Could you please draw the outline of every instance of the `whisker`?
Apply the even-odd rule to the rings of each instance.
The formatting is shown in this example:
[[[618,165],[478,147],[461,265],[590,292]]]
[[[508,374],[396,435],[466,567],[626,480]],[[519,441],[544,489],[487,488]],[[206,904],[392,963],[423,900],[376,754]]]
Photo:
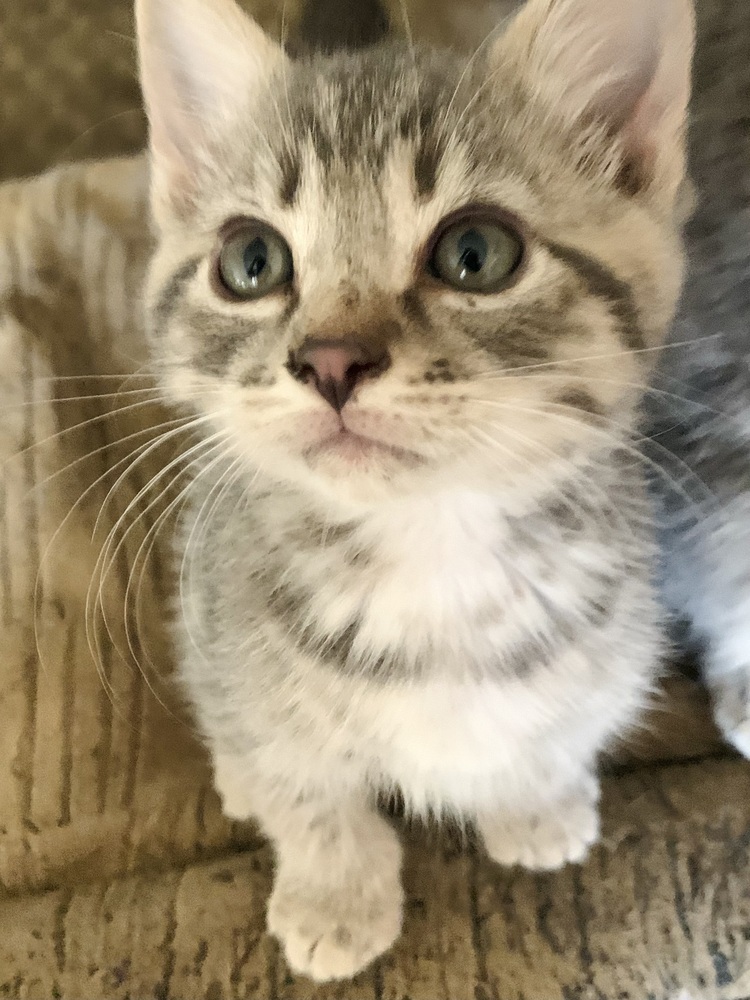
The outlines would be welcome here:
[[[164,468],[159,470],[138,492],[129,502],[108,533],[97,559],[87,593],[86,606],[86,618],[93,621],[98,607],[111,644],[123,660],[127,662],[127,657],[115,639],[105,610],[104,589],[106,582],[116,563],[120,552],[125,552],[124,546],[138,524],[167,494],[174,486],[178,478],[184,474],[184,468],[180,467],[177,473],[160,492],[117,538],[124,520],[128,517],[133,507],[166,475],[176,466],[181,466],[190,455],[202,451],[209,453],[215,447],[220,447],[226,432],[222,431],[193,445]],[[98,643],[91,654],[101,656],[101,650]],[[95,596],[93,588],[98,579],[98,586]]]
[[[442,143],[445,137],[445,130],[447,126],[449,117],[461,88],[466,77],[478,58],[490,41],[494,41],[499,33],[499,25],[496,25],[488,32],[467,60],[451,95],[451,97],[441,118],[441,124],[438,139]],[[457,128],[454,128],[454,136],[456,133]]]
[[[191,643],[198,653],[204,656],[189,627],[190,616],[186,612],[185,598],[186,588],[186,569],[189,569],[187,584],[192,581],[195,558],[201,551],[201,538],[205,540],[210,522],[217,510],[223,496],[241,476],[243,460],[240,456],[229,467],[208,492],[194,520],[187,540],[185,544],[178,577],[178,592],[180,605],[183,610],[183,623]],[[215,491],[218,491],[215,499],[207,516],[203,514]],[[197,530],[199,541],[197,546],[194,540]],[[231,471],[238,466],[238,471],[232,476]],[[192,586],[187,593],[193,594]],[[195,546],[195,555],[192,553]]]
[[[45,662],[41,647],[41,641],[39,633],[40,603],[42,577],[46,569],[48,560],[61,533],[66,527],[78,508],[83,504],[94,490],[123,463],[132,459],[133,451],[113,466],[108,468],[87,487],[71,506],[47,543],[39,561],[33,589],[33,614],[35,645],[40,664]],[[61,473],[71,469],[81,461],[90,458],[92,455],[105,450],[108,445],[73,462],[46,479],[42,485]],[[133,438],[138,434],[128,436]]]
[[[137,378],[149,379],[153,382],[156,378],[155,374],[138,370],[137,372],[127,373],[123,372],[115,373],[85,373],[70,375],[34,376],[33,381],[37,384],[78,381],[90,381],[117,380],[124,384]]]
[[[643,396],[650,395],[655,395],[696,406],[717,416],[723,417],[725,414],[708,405],[690,397],[659,388],[649,384],[610,378],[597,375],[594,379],[595,383],[618,385],[638,389]],[[566,373],[549,371],[538,374],[522,375],[518,379],[556,378],[569,380],[572,376]],[[493,376],[489,378],[482,378],[481,382],[495,382],[515,378],[514,372],[510,371],[507,376]],[[672,383],[687,385],[672,377],[667,376]]]
[[[100,421],[114,416],[140,409],[145,406],[154,405],[156,401],[149,399],[128,404],[113,411],[106,412],[79,422],[69,427],[64,428],[40,440],[36,441],[3,460],[3,466],[27,453],[35,448],[41,447],[76,431],[96,424]]]
[[[612,445],[625,450],[668,481],[690,506],[702,510],[695,500],[665,469],[634,446],[619,438],[615,438],[603,428],[596,426],[595,421],[605,422],[621,431],[625,431],[631,440],[634,435],[631,429],[605,417],[596,418],[588,413],[586,423],[582,422],[579,412],[573,405],[558,403],[544,403],[548,407],[553,406],[579,416],[570,416],[538,408],[521,407],[510,403],[506,404],[496,401],[482,400],[480,404],[551,419],[562,420],[580,427],[584,426],[602,436]],[[697,483],[705,495],[713,502],[715,498],[709,488],[690,467],[662,445],[650,438],[640,437],[635,441],[650,441],[663,453],[672,459],[688,473],[688,479]]]
[[[67,145],[57,157],[57,162],[63,162],[69,159],[71,152],[91,134],[119,119],[128,116],[137,115],[145,117],[145,113],[142,108],[138,106],[134,106],[115,113],[100,120],[76,135],[72,141]]]
[[[107,535],[103,550],[107,548],[108,541],[116,536],[122,523],[128,516],[130,512],[161,478],[193,454],[227,437],[227,431],[221,430],[198,442],[179,454],[166,465],[159,469],[136,493],[119,516]],[[132,471],[136,463],[132,463],[123,475],[118,478],[118,484],[122,483],[125,476]],[[144,452],[135,462],[140,463],[146,456]],[[123,537],[127,536],[129,528],[127,528]],[[100,521],[97,517],[97,526]]]
[[[181,488],[177,495],[158,516],[149,530],[151,537],[141,563],[138,582],[136,587],[134,602],[136,635],[140,636],[144,634],[142,613],[143,607],[143,588],[146,578],[146,568],[157,543],[159,535],[168,522],[169,516],[174,512],[178,519],[188,499],[190,491],[198,477],[194,478]],[[154,674],[158,676],[159,672],[151,657],[145,644],[140,642],[147,662]],[[135,561],[131,573],[135,573]]]
[[[508,428],[504,426],[502,430],[521,442],[561,464],[566,468],[571,479],[581,481],[587,484],[590,492],[592,492],[605,502],[606,509],[612,512],[616,522],[628,532],[632,534],[632,528],[597,481],[574,463],[548,446],[535,441],[515,428]],[[537,466],[531,460],[516,454],[505,446],[505,453],[510,454],[515,458],[522,458],[542,482],[551,487],[557,498],[564,502],[570,511],[585,518],[586,513],[581,504],[560,489],[560,484],[550,477],[543,478]],[[493,450],[498,442],[484,431],[483,437]]]
[[[56,478],[72,470],[77,466],[110,449],[147,434],[151,434],[163,427],[167,427],[182,421],[188,421],[192,418],[185,417],[163,422],[156,425],[140,429],[113,442],[109,442],[80,456],[43,479],[34,485],[29,492],[32,493],[46,486]],[[146,447],[148,441],[131,450],[126,456],[110,466],[97,481],[97,483],[127,461],[142,448]],[[189,429],[190,424],[185,424],[185,429]]]
[[[143,634],[140,610],[142,606],[142,589],[145,578],[145,570],[161,529],[165,526],[171,514],[185,503],[191,490],[202,476],[210,472],[214,465],[226,458],[229,452],[225,450],[200,470],[197,476],[191,478],[178,494],[157,517],[144,536],[131,563],[123,602],[125,610],[125,633],[129,651],[134,663],[138,665],[151,691],[160,703],[173,717],[178,718],[160,698],[141,663],[135,649],[135,639],[146,658],[149,667],[155,676],[159,677],[159,672],[151,657],[145,644],[140,638]],[[174,487],[179,476],[188,472],[195,465],[205,461],[206,454],[201,454],[186,466],[167,488],[167,491]],[[128,611],[131,605],[134,609],[135,627],[134,631]],[[139,563],[140,570],[135,588],[135,598],[132,594]]]
[[[634,445],[647,443],[670,461],[677,464],[687,476],[687,480],[697,484],[707,500],[712,504],[716,502],[716,497],[706,483],[681,459],[663,445],[646,435],[634,435],[630,432],[632,444],[624,445],[630,453],[650,467],[661,476],[666,477],[672,486],[678,487],[677,481],[668,474],[666,470],[654,460],[650,458]],[[605,423],[627,434],[629,428],[607,417],[596,416],[591,418],[595,421]],[[570,404],[552,403],[553,407],[576,413],[576,408]],[[690,504],[697,506],[695,500],[679,486],[679,492]],[[564,419],[574,421],[575,417],[565,417]]]
[[[191,418],[187,424],[182,424],[160,435],[153,441],[144,444],[140,455],[125,468],[110,488],[102,504],[93,529],[94,537],[97,533],[100,521],[106,510],[113,494],[127,476],[147,457],[166,443],[185,431],[192,431],[209,423],[214,419],[212,414]],[[173,462],[166,467],[170,468]]]
[[[582,362],[594,360],[607,360],[676,349],[702,343],[708,340],[722,337],[721,332],[683,341],[671,342],[651,347],[636,349],[625,349],[620,351],[583,356],[579,356],[569,359],[562,359],[502,369],[489,369],[479,374],[483,377],[502,376],[509,376],[521,372],[538,370],[565,365],[577,364]]]

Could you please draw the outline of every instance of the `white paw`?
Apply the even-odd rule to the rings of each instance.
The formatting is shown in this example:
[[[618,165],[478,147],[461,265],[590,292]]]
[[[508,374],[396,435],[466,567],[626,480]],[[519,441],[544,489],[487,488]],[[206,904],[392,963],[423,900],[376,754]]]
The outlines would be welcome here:
[[[400,934],[402,919],[402,890],[397,882],[390,891],[377,896],[343,888],[340,894],[305,894],[303,890],[289,891],[282,883],[275,887],[269,903],[267,918],[268,930],[282,942],[290,969],[318,981],[351,978],[389,948]]]
[[[488,854],[496,862],[505,866],[519,865],[533,870],[556,870],[568,863],[576,863],[582,861],[599,836],[599,816],[596,799],[587,788],[548,807],[548,811],[533,813],[523,816],[501,814],[480,818],[478,825]]]
[[[744,756],[750,758],[750,676],[750,670],[742,670],[723,676],[713,678],[711,682],[715,721],[727,740]]]

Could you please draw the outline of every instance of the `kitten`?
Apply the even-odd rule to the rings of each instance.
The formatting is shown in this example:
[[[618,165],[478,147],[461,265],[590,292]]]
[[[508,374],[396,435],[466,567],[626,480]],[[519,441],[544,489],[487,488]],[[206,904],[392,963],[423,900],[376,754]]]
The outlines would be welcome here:
[[[290,59],[228,0],[138,0],[142,79],[151,129],[152,204],[159,235],[147,292],[150,332],[163,386],[173,400],[204,415],[206,431],[181,535],[181,672],[213,757],[216,783],[229,817],[256,817],[276,846],[277,872],[267,918],[293,969],[319,980],[351,976],[392,944],[401,926],[400,848],[396,835],[372,804],[377,793],[399,787],[411,811],[475,822],[492,858],[547,870],[582,858],[598,835],[596,756],[638,719],[659,665],[663,628],[652,586],[652,525],[640,461],[632,445],[640,385],[673,317],[682,275],[679,196],[684,174],[683,132],[689,92],[692,16],[688,0],[531,0],[503,33],[489,38],[473,59],[390,42],[363,52]]]
[[[654,491],[659,503],[663,560],[663,590],[668,605],[688,624],[688,640],[698,648],[701,664],[714,697],[716,719],[729,741],[750,757],[750,117],[750,21],[746,4],[732,0],[706,0],[697,7],[701,25],[691,119],[690,166],[698,194],[697,209],[686,230],[690,266],[682,302],[666,349],[661,355],[653,391],[647,398],[648,430],[656,443],[648,457],[665,468],[677,485],[671,489],[667,476],[654,475]]]

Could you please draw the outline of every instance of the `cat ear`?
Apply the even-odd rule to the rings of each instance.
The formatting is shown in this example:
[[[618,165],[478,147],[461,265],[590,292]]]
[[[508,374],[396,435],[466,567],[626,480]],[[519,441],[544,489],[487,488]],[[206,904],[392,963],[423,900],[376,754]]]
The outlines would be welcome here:
[[[224,133],[250,109],[253,94],[273,75],[286,57],[281,49],[231,0],[136,0],[136,15],[142,87],[150,126],[150,142],[153,164],[153,197],[156,208],[168,201],[175,210],[188,205],[201,178],[211,166],[211,150],[216,137]]]
[[[573,119],[587,125],[597,122],[617,141],[622,154],[622,180],[634,191],[651,185],[673,202],[685,172],[685,125],[691,85],[691,68],[694,39],[694,19],[691,0],[529,0],[498,44],[506,58],[509,51],[522,59],[524,79]]]

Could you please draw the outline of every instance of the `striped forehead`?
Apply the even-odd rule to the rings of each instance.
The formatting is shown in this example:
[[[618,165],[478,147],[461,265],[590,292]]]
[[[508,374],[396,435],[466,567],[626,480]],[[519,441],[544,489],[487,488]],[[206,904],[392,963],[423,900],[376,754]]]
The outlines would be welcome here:
[[[300,64],[287,83],[285,112],[290,126],[279,133],[278,156],[281,172],[279,196],[284,204],[293,204],[302,182],[305,167],[316,169],[324,186],[341,186],[347,175],[354,174],[361,184],[363,179],[378,180],[392,159],[394,149],[406,146],[412,151],[411,167],[417,196],[426,197],[433,190],[445,147],[440,110],[449,87],[444,75],[437,75],[428,67],[417,70],[389,52],[389,58],[374,53],[349,59],[340,57],[328,65]]]
[[[303,274],[314,275],[320,281],[347,276],[370,277],[382,287],[403,285],[420,236],[425,205],[432,200],[444,157],[432,105],[413,77],[399,72],[387,74],[382,66],[357,63],[358,73],[315,74],[310,67],[301,67],[298,79],[290,84],[288,116],[292,126],[277,144],[277,197],[285,222],[285,229],[296,251]]]

